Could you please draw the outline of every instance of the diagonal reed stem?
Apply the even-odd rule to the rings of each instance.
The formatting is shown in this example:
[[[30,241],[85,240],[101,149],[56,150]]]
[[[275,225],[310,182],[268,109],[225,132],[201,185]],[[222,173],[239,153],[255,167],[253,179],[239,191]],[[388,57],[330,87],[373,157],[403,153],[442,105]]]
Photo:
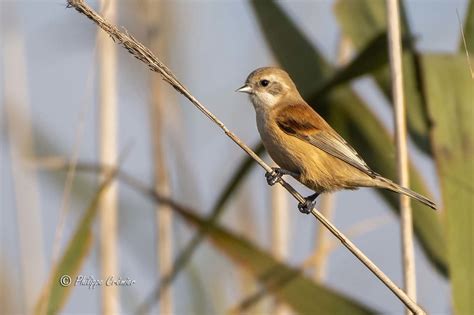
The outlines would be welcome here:
[[[206,116],[222,129],[224,133],[259,164],[264,169],[268,172],[273,172],[272,168],[268,165],[254,152],[233,133],[213,114],[204,107],[186,88],[162,62],[146,47],[131,36],[126,31],[122,32],[116,27],[105,20],[99,15],[82,0],[67,0],[68,7],[72,7],[80,13],[85,15],[110,35],[112,39],[129,51],[133,56],[146,64],[152,71],[160,73],[164,80],[170,84],[175,89],[182,94]],[[425,314],[425,312],[414,302],[387,276],[344,235],[316,209],[312,209],[311,213],[336,237],[340,240],[345,247],[352,253],[373,273],[415,314]],[[292,186],[282,179],[278,183],[284,187],[298,202],[304,202],[303,196],[292,187]]]

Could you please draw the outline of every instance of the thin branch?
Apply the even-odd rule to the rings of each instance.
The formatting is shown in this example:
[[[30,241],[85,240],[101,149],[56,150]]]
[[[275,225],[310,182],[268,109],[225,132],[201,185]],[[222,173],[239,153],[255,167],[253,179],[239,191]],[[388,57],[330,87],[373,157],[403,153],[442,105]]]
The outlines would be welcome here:
[[[392,92],[394,104],[394,113],[396,137],[397,157],[397,167],[399,184],[404,187],[409,187],[409,172],[406,121],[406,111],[403,87],[402,54],[400,29],[399,10],[399,5],[398,0],[388,0],[387,7],[390,67],[392,79]],[[413,223],[411,203],[409,196],[399,194],[400,205],[401,225],[402,249],[404,280],[405,288],[408,296],[414,301],[416,301],[416,278],[414,248]]]
[[[150,69],[161,74],[164,80],[172,85],[177,91],[181,93],[202,112],[217,125],[223,130],[225,134],[239,146],[259,164],[263,168],[268,172],[274,171],[266,163],[234,134],[214,115],[205,108],[177,79],[174,75],[151,51],[128,34],[120,31],[117,28],[106,21],[81,0],[68,0],[68,6],[74,8],[79,12],[85,15],[105,31],[116,41],[125,48],[138,59],[147,64]],[[424,314],[425,312],[415,303],[365,255],[345,236],[321,214],[318,210],[312,209],[311,213],[327,228],[365,265],[409,308],[416,314]],[[283,179],[278,182],[299,202],[304,202],[304,197]]]

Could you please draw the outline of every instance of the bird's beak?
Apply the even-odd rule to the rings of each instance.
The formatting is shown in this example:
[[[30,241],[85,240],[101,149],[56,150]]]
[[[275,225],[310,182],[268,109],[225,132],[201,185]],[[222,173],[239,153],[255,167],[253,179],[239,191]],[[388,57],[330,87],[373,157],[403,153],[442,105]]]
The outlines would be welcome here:
[[[236,90],[235,92],[239,92],[251,94],[252,93],[252,89],[249,85],[245,84],[245,85]]]

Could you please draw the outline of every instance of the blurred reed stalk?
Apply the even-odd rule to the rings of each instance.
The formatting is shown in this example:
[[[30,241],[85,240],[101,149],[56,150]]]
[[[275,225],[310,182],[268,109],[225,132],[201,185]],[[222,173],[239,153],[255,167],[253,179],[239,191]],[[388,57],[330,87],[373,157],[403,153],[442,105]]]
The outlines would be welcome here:
[[[319,226],[316,241],[315,239],[316,245],[313,254],[314,259],[311,259],[311,266],[314,272],[313,274],[315,280],[321,283],[324,281],[326,274],[328,261],[330,253],[329,246],[330,248],[330,236],[327,230]],[[341,35],[339,39],[337,51],[338,51],[337,62],[338,67],[344,67],[350,60],[352,49],[350,40],[347,36]],[[329,220],[332,218],[334,209],[335,197],[334,193],[328,193],[321,196],[319,208],[322,214]]]
[[[156,191],[165,196],[170,196],[170,186],[165,153],[166,150],[165,145],[166,107],[165,109],[166,99],[164,89],[164,83],[159,76],[151,72],[150,79],[151,92],[150,107],[150,120],[154,167],[154,187]],[[157,228],[156,239],[156,255],[158,264],[157,267],[159,277],[162,278],[169,274],[172,269],[173,261],[173,240],[172,217],[172,209],[167,204],[158,204],[156,207],[156,224]],[[151,50],[157,52],[164,54],[166,50],[167,32],[162,31],[164,27],[167,5],[164,1],[146,0],[145,3],[147,23],[147,31]],[[174,314],[174,309],[172,291],[172,287],[169,286],[164,289],[159,301],[159,314]]]
[[[152,51],[127,33],[120,31],[117,27],[106,20],[102,17],[82,0],[68,0],[68,6],[73,8],[90,19],[110,35],[112,39],[129,51],[130,54],[147,65],[151,71],[159,72],[165,82],[168,82],[173,88],[184,96],[200,111],[209,119],[220,128],[222,132],[244,151],[267,172],[273,172],[273,169],[267,164],[248,146],[238,137],[226,127],[220,119],[219,119],[191,94],[189,90],[180,82],[169,68],[154,55]],[[405,304],[411,310],[417,314],[425,314],[424,310],[409,298],[406,293],[402,290],[379,268],[349,239],[342,233],[315,208],[313,208],[310,213],[336,237],[340,240],[345,247],[355,256]],[[298,202],[304,202],[305,198],[287,182],[284,179],[280,179],[278,184],[283,186]]]
[[[471,78],[474,79],[474,72],[472,67],[471,60],[468,47],[467,46],[466,38],[465,37],[463,25],[461,21],[461,19],[459,15],[459,13],[456,9],[456,12],[459,24],[461,37],[462,39],[463,47],[466,57],[466,61],[468,65],[469,70],[471,75]],[[474,5],[472,3],[468,5],[471,5],[474,9]],[[469,17],[469,14],[467,14],[467,17]]]
[[[258,234],[259,236],[259,230],[255,216],[256,212],[252,201],[256,195],[254,190],[248,184],[241,187],[242,192],[238,194],[238,199],[236,203],[236,208],[239,209],[237,215],[238,224],[241,228],[241,232],[242,236],[250,240],[255,239]],[[252,292],[256,287],[254,279],[243,266],[239,266],[239,271],[238,278],[240,282],[240,293],[244,296],[248,294],[247,292]],[[263,313],[268,312],[268,308],[262,303],[255,307],[255,313]]]
[[[284,188],[280,185],[276,185],[270,188],[271,220],[271,235],[272,253],[277,260],[284,261],[287,259],[288,255],[289,225],[289,217],[288,196]],[[285,304],[277,300],[276,299],[272,313],[276,315],[281,315],[288,314],[292,311]]]
[[[98,32],[98,39],[99,87],[99,157],[101,164],[113,166],[117,164],[117,128],[118,120],[117,91],[117,55],[116,46],[104,32]],[[115,181],[110,184],[109,189],[103,193],[99,206],[100,220],[100,243],[101,279],[106,279],[111,276],[118,277],[118,253],[117,249],[118,235],[117,227],[118,209],[117,183]],[[101,286],[102,294],[102,314],[119,314],[119,297],[118,286]],[[111,20],[115,22],[117,18],[117,9],[116,0],[100,0],[101,12]],[[101,176],[101,181],[105,180],[107,173],[102,171]]]
[[[408,152],[407,145],[406,112],[403,87],[402,56],[399,5],[398,0],[387,0],[388,30],[389,53],[390,61],[390,68],[392,80],[392,94],[394,105],[394,112],[397,155],[398,180],[400,185],[404,187],[409,187]],[[416,301],[416,279],[414,249],[412,212],[410,198],[407,196],[399,194],[400,202],[401,224],[402,249],[404,280],[405,289],[408,296],[414,301]],[[407,315],[412,313],[407,310]]]
[[[321,226],[319,226],[317,230],[316,245],[313,252],[312,257],[315,257],[310,260],[311,268],[313,271],[313,277],[316,281],[320,283],[324,282],[326,275],[327,267],[327,263],[329,259],[330,251],[331,237],[326,229]],[[335,196],[332,192],[321,196],[319,207],[321,212],[326,218],[331,219],[333,215],[334,208]]]
[[[43,235],[40,206],[39,202],[40,198],[36,169],[30,167],[35,155],[34,148],[34,140],[32,126],[32,116],[30,110],[30,102],[28,97],[26,56],[24,46],[24,38],[17,18],[15,2],[7,2],[1,16],[1,21],[3,37],[4,102],[6,129],[8,138],[12,180],[16,208],[19,251],[20,279],[12,279],[21,283],[23,295],[19,302],[23,305],[23,309],[16,309],[16,313],[29,314],[33,312],[33,308],[40,291],[45,275],[45,256],[43,244]]]

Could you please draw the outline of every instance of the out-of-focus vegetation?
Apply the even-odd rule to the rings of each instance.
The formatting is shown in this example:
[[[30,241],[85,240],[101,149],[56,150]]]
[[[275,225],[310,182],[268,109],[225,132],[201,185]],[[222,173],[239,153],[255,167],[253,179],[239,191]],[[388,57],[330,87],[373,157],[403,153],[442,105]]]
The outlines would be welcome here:
[[[423,88],[426,94],[427,111],[432,123],[431,134],[432,147],[439,175],[445,213],[443,222],[446,232],[447,256],[449,264],[449,276],[453,292],[454,310],[456,314],[469,314],[474,312],[474,236],[474,186],[471,180],[474,173],[474,125],[472,121],[474,114],[474,82],[466,66],[466,59],[464,55],[460,54],[456,56],[444,55],[422,55],[423,83]]]
[[[53,314],[58,313],[65,304],[75,284],[73,283],[79,274],[85,259],[89,255],[93,239],[92,232],[92,225],[98,213],[100,200],[102,196],[107,190],[115,178],[117,170],[113,170],[107,174],[81,219],[73,236],[66,247],[64,253],[57,263],[47,282],[45,284],[35,309],[35,314]]]

